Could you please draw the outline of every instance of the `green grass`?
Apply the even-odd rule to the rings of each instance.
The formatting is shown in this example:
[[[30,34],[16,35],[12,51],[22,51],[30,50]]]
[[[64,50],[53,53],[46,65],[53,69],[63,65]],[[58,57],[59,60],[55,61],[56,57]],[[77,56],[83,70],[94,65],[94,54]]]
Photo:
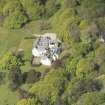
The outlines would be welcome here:
[[[3,54],[5,54],[5,52],[11,49],[15,49],[13,48],[17,49],[22,48],[25,50],[25,56],[29,59],[31,55],[31,50],[33,41],[29,40],[31,41],[24,40],[24,37],[30,35],[25,29],[15,30],[8,30],[1,28],[0,29],[0,56],[2,57]],[[17,93],[12,92],[8,87],[8,85],[6,84],[2,84],[4,85],[0,85],[0,105],[15,105],[17,103],[18,99]]]
[[[48,32],[48,30],[41,31],[42,25],[41,27],[42,22],[40,21],[36,21],[38,22],[32,22],[25,26],[24,28],[16,30],[11,30],[5,29],[1,27],[0,28],[0,57],[2,57],[7,51],[15,49],[16,50],[20,49],[20,48],[24,49],[24,51],[25,59],[30,60],[31,60],[32,53],[31,50],[32,52],[33,42],[36,40],[34,39],[24,39],[24,37],[28,36],[32,36],[34,34],[46,32]],[[18,96],[17,96],[18,94],[13,92],[9,89],[7,84],[2,84],[4,85],[0,85],[0,105],[14,105],[16,104],[18,100]],[[44,66],[32,67],[30,64],[30,62],[26,62],[24,66],[21,67],[22,71],[25,72],[29,71],[31,69],[35,69],[37,71],[43,72],[48,68]],[[23,87],[27,90],[27,87],[30,85],[25,85],[24,83]],[[7,81],[8,83],[8,80]]]
[[[42,33],[50,31],[51,30],[40,30],[45,26],[41,25],[44,23],[41,21],[33,21],[35,22],[31,22],[23,28],[21,29],[15,30],[11,30],[5,29],[1,27],[0,28],[0,56],[1,56],[7,51],[10,49],[14,49],[23,48],[25,51],[26,56],[30,57],[30,55],[33,43],[34,40],[25,40],[24,37],[28,36],[32,36],[34,34]],[[47,25],[45,24],[46,26],[44,27],[47,27]]]
[[[17,93],[13,92],[9,89],[7,85],[1,85],[0,88],[0,105],[15,105],[17,103],[18,99]]]
[[[1,56],[7,51],[10,49],[14,48],[18,48],[19,45],[24,36],[26,35],[24,31],[22,30],[17,30],[13,31],[4,29],[0,27],[0,54]]]

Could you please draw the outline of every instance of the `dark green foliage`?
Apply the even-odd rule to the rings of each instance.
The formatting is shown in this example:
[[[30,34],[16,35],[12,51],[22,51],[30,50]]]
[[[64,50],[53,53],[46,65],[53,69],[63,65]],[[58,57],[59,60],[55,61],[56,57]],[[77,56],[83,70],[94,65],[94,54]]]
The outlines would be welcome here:
[[[34,71],[36,70],[30,70],[30,71],[23,74],[24,82],[28,83],[32,83],[36,82],[40,79],[41,73],[39,72]]]
[[[100,91],[100,90],[102,87],[102,83],[101,82],[97,80],[98,81],[89,79],[82,80],[74,79],[76,80],[72,81],[72,83],[69,83],[68,87],[64,95],[65,104],[66,102],[67,104],[68,105],[70,103],[77,101],[77,100],[82,94],[93,91]]]
[[[54,14],[60,7],[60,3],[58,1],[54,0],[47,0],[45,8],[46,9],[46,13],[47,17],[49,17],[53,15],[54,15]]]
[[[23,13],[19,11],[17,11],[13,13],[5,19],[4,26],[5,27],[12,29],[19,28],[21,28],[28,20],[27,16]]]
[[[11,29],[21,28],[24,24],[28,22],[29,19],[29,21],[36,20],[46,18],[47,18],[51,16],[59,9],[61,4],[60,1],[52,0],[14,0],[16,1],[12,0],[6,0],[2,1],[2,0],[0,2],[0,20],[3,20],[2,25],[3,23],[3,27],[4,26]]]
[[[6,73],[2,72],[0,72],[0,85],[4,84],[5,82]]]
[[[105,1],[101,0],[100,1],[98,0],[90,0],[92,1],[86,0],[82,0],[84,1],[81,0],[81,7],[80,6],[79,10],[83,16],[84,18],[91,19],[96,18],[102,16],[104,16],[105,12],[104,10],[105,8],[104,9],[105,5]]]
[[[75,11],[71,8],[66,8],[68,9],[61,10],[55,14],[55,15],[51,20],[52,26],[55,32],[57,32],[59,36],[62,40],[70,42],[71,41],[75,41],[76,42],[80,41],[79,31],[78,28],[77,23],[79,22],[79,18],[76,16],[75,15]],[[76,31],[73,30],[77,29],[76,30]],[[73,33],[74,31],[74,35]]]
[[[34,98],[23,99],[16,104],[19,105],[45,105],[43,104],[42,104],[38,98],[39,97],[32,97]]]
[[[29,20],[33,20],[38,19],[42,16],[44,12],[44,8],[42,4],[39,4],[41,3],[37,0],[36,1],[32,0],[20,0],[20,1],[22,4],[25,11],[29,18]]]
[[[31,89],[30,88],[30,92],[36,95],[40,98],[40,101],[45,105],[47,105],[43,103],[46,103],[47,101],[48,105],[54,105],[58,99],[59,97],[62,93],[65,86],[65,82],[66,78],[65,71],[61,69],[58,70],[56,71],[57,70],[53,70],[48,73],[47,76],[45,76],[44,80],[42,80],[33,85]]]
[[[73,74],[71,75],[76,75],[76,70],[79,59],[80,58],[73,58],[71,61],[71,58],[68,62],[68,64],[66,64],[66,68],[67,72]]]
[[[3,9],[3,14],[4,16],[8,16],[12,14],[14,12],[18,11],[22,11],[23,8],[22,7],[21,3],[17,0],[14,1],[12,0],[7,2],[6,3]]]
[[[100,104],[104,105],[103,104],[105,101],[105,93],[100,92],[102,93],[96,92],[90,92],[92,93],[87,93],[83,95],[80,99],[80,101],[79,101],[74,105],[102,105]]]
[[[96,50],[95,55],[96,53],[96,58],[95,59],[97,63],[101,66],[101,64],[105,62],[105,56],[104,58],[105,52],[105,46],[103,45],[102,45]]]
[[[65,8],[68,7],[70,8],[71,6],[73,8],[79,5],[80,5],[80,0],[64,0],[64,6]]]
[[[9,86],[12,91],[16,90],[23,82],[22,74],[20,68],[17,66],[13,66],[11,70],[10,72],[9,70],[9,79],[10,81]]]
[[[24,63],[24,62],[23,58],[12,54],[11,52],[8,52],[1,58],[0,63],[0,69],[3,70],[11,70],[13,68],[11,67],[18,66],[19,67],[23,65]]]
[[[18,88],[17,91],[20,99],[27,98],[28,98],[32,95],[31,94],[27,92],[27,91],[20,88]]]
[[[105,0],[0,0],[0,24],[7,28],[14,29],[23,27],[28,21],[33,29],[34,27],[41,33],[45,32],[50,29],[57,34],[60,39],[64,42],[63,47],[62,53],[59,58],[61,59],[53,63],[52,67],[46,67],[42,66],[36,67],[29,67],[28,63],[23,59],[24,55],[12,54],[7,52],[0,60],[0,69],[4,72],[9,72],[9,85],[12,90],[20,89],[20,93],[22,99],[19,101],[17,105],[104,105],[105,103],[105,46],[104,42],[101,41],[100,38],[105,35]],[[27,25],[24,29],[29,30],[26,32],[31,32],[31,28]],[[0,83],[2,83],[2,75],[0,75]],[[36,21],[34,26],[33,24],[34,22],[31,23],[30,21]],[[26,71],[23,69],[28,69],[31,71]],[[32,96],[26,94],[28,93]],[[36,71],[32,69],[38,70]],[[30,48],[30,46],[27,47]]]

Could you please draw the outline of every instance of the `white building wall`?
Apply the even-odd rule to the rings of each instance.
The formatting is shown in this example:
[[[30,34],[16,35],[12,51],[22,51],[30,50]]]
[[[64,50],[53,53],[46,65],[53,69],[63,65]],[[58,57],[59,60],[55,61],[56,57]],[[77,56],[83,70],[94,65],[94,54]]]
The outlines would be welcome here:
[[[45,59],[41,59],[41,63],[44,65],[49,66],[51,66],[52,63],[50,59],[46,58]]]

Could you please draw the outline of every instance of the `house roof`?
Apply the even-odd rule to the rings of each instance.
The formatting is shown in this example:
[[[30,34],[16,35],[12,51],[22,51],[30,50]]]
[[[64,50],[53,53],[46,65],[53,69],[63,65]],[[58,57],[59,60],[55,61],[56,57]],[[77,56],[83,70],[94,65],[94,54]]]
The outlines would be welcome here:
[[[35,46],[34,44],[34,47],[37,51],[38,52],[40,53],[40,57],[43,58],[53,59],[53,55],[56,54],[58,54],[59,47],[58,46],[59,41],[56,39],[52,38],[49,36],[42,36],[41,38],[40,36],[37,42]]]

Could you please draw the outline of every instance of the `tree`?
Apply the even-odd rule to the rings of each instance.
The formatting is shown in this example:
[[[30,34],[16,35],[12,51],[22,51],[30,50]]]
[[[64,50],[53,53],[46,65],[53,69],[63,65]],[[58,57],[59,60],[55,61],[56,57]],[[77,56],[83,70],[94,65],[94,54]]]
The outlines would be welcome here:
[[[84,58],[80,60],[77,65],[76,75],[79,76],[80,76],[84,75],[82,76],[87,75],[92,72],[93,72],[95,68],[95,64],[93,60],[89,59],[86,59]]]
[[[78,29],[77,24],[79,20],[79,18],[75,15],[75,11],[71,8],[66,8],[68,9],[64,9],[57,12],[51,20],[52,26],[55,32],[58,33],[59,37],[64,41],[70,42],[71,41],[79,41],[79,35],[78,31],[79,33]],[[76,29],[76,32],[73,31]],[[61,22],[64,21],[66,22]]]
[[[9,78],[10,82],[9,85],[10,89],[14,91],[15,90],[20,86],[23,82],[22,74],[20,68],[17,66],[13,66],[11,71],[9,71]]]
[[[24,80],[26,83],[34,83],[38,81],[39,80],[40,80],[41,73],[39,72],[34,71],[36,70],[30,70],[30,71],[23,74]]]
[[[23,61],[21,61],[21,59],[17,57],[10,52],[7,52],[2,58],[0,61],[0,69],[3,70],[11,70],[12,68],[12,67],[16,66],[21,67],[19,66],[23,65]]]
[[[34,97],[33,98],[23,99],[18,102],[17,105],[42,105],[40,101],[39,102],[38,98]]]
[[[81,96],[80,100],[75,104],[77,105],[99,105],[105,102],[105,93],[99,92],[89,92],[91,93],[87,93]]]
[[[65,91],[63,95],[63,98],[62,99],[64,102],[65,103],[68,105],[74,103],[78,100],[79,100],[80,96],[88,92],[94,92],[92,91],[96,92],[94,91],[100,92],[100,91],[102,88],[102,84],[100,80],[94,80],[90,78],[86,78],[84,79],[76,78],[77,77],[74,78],[69,82]]]
[[[59,70],[55,71],[57,70],[53,70],[49,72],[48,75],[45,76],[44,80],[42,80],[38,82],[34,85],[32,87],[30,90],[31,93],[34,94],[39,97],[39,99],[43,104],[44,105],[48,105],[46,104],[51,105],[55,103],[56,103],[57,99],[58,99],[60,94],[62,94],[64,88],[65,82],[66,76],[65,78],[66,74],[65,76],[65,71],[63,70]]]
[[[13,13],[5,19],[4,26],[5,27],[10,29],[21,28],[26,22],[27,24],[28,19],[26,15],[22,12],[18,11],[17,11]]]
[[[102,45],[97,49],[96,49],[95,53],[96,57],[95,55],[95,61],[101,66],[104,62],[105,64],[105,57],[104,59],[105,51],[105,46],[103,45]]]
[[[86,19],[91,19],[89,20],[93,19],[92,20],[95,18],[99,17],[104,16],[105,12],[104,10],[105,8],[104,9],[105,5],[105,1],[101,0],[100,1],[98,0],[90,0],[92,1],[86,0],[79,0],[81,1],[81,5],[79,9],[78,8],[78,13],[80,13],[83,18]]]
[[[67,62],[66,67],[67,72],[70,73],[75,76],[76,74],[76,70],[79,59],[78,56],[77,58],[73,58],[71,61],[71,59]]]
[[[70,7],[74,8],[79,5],[80,5],[80,4],[79,0],[64,0],[64,7],[67,8],[67,7],[70,8]]]
[[[53,15],[55,15],[53,14],[57,12],[57,11],[60,7],[60,2],[59,2],[55,0],[47,0],[45,7],[46,11],[46,16],[49,17]]]
[[[42,5],[43,3],[41,2],[45,0],[20,0],[20,1],[22,4],[30,20],[34,20],[39,19],[41,18],[45,10],[44,7],[44,5]],[[40,3],[41,3],[42,4],[40,4]]]
[[[16,1],[12,0],[7,2],[6,2],[3,9],[3,15],[8,16],[12,14],[14,12],[19,11],[23,11],[23,9],[21,3],[20,4],[19,0],[14,0]]]

